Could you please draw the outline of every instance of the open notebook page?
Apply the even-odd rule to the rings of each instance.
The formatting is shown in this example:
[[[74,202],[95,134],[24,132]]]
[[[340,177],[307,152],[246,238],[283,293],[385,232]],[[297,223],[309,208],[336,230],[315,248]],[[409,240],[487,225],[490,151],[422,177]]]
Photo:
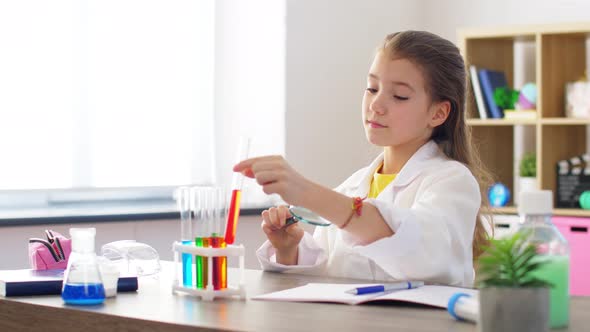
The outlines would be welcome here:
[[[346,293],[347,290],[357,287],[369,286],[374,284],[338,284],[316,283],[309,283],[307,285],[285,290],[257,296],[251,299],[256,300],[282,301],[297,302],[330,302],[352,304],[358,304],[373,301],[389,300],[394,301],[410,302],[432,306],[446,308],[449,299],[455,292],[461,292],[469,294],[477,297],[478,291],[474,289],[445,286],[428,285],[413,289],[405,290],[400,290],[387,293],[378,293],[362,295],[354,295]]]

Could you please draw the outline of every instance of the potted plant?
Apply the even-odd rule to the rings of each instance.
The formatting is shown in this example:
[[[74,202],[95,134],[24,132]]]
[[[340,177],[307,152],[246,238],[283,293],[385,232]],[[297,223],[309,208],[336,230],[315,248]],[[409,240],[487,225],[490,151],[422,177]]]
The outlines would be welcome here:
[[[523,120],[527,119],[534,120],[536,117],[537,88],[535,83],[527,83],[522,87],[521,91],[515,90],[508,87],[500,87],[495,89],[493,97],[496,104],[503,109],[505,119],[518,119]]]
[[[494,90],[493,97],[494,101],[496,105],[504,110],[514,110],[518,101],[519,95],[519,91],[506,87],[499,87]]]
[[[484,252],[478,261],[478,280],[477,284],[480,289],[479,300],[479,316],[480,331],[484,332],[499,331],[507,332],[542,331],[549,331],[549,288],[550,284],[533,276],[534,272],[545,263],[535,259],[537,255],[535,246],[526,241],[527,233],[516,232],[512,236],[500,239],[492,239],[490,245],[486,247]]]
[[[538,190],[538,184],[536,176],[536,153],[525,153],[519,163],[519,192],[527,191],[531,191]],[[515,195],[516,198],[519,195]]]

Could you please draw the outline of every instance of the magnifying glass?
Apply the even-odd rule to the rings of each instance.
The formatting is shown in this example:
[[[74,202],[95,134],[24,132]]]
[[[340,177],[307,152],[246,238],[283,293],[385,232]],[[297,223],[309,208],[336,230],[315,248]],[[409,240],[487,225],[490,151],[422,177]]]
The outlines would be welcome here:
[[[332,223],[321,217],[315,213],[305,208],[296,206],[290,206],[289,211],[292,216],[286,220],[285,227],[300,221],[313,225],[318,226],[328,226]]]

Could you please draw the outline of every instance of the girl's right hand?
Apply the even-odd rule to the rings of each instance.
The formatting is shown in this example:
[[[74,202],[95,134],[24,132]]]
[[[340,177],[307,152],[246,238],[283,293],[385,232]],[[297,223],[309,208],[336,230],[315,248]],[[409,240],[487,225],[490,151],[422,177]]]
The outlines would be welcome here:
[[[293,253],[297,248],[299,243],[304,235],[304,231],[297,222],[286,227],[285,228],[286,219],[292,216],[291,215],[288,210],[287,206],[280,206],[278,207],[273,207],[262,212],[262,216],[263,220],[261,226],[268,239],[278,253]]]

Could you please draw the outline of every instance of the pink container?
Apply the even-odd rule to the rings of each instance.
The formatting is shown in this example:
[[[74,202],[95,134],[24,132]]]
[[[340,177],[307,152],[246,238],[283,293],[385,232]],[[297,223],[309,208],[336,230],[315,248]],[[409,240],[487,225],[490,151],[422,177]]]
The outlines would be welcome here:
[[[590,227],[590,218],[581,218],[553,216],[552,221],[569,243],[570,247],[570,295],[579,296],[590,296],[590,234],[588,231]]]

